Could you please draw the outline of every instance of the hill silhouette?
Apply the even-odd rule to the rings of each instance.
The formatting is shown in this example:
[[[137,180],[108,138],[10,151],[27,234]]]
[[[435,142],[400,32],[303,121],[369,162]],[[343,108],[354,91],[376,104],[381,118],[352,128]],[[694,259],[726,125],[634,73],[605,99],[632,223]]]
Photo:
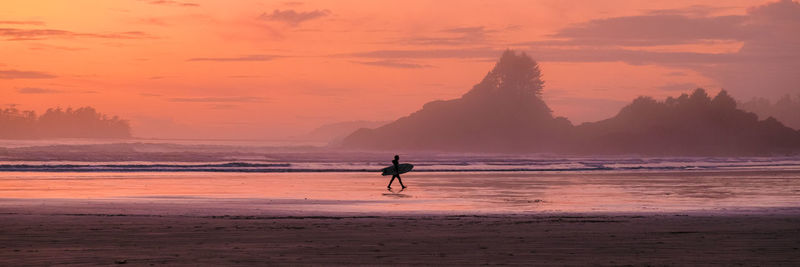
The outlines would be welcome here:
[[[800,153],[800,132],[787,127],[773,118],[761,120],[754,114],[738,109],[736,101],[723,90],[713,99],[702,89],[697,89],[690,95],[686,94],[661,101],[648,97],[639,97],[612,118],[601,121],[573,126],[565,117],[554,118],[541,96],[544,83],[537,63],[525,54],[507,50],[484,79],[459,99],[429,102],[419,111],[378,128],[357,130],[343,140],[342,145],[347,148],[382,150],[421,150],[467,152],[545,152],[591,154],[710,155],[739,155]]]
[[[787,127],[772,117],[759,121],[756,114],[737,109],[737,102],[723,90],[712,99],[703,89],[697,89],[690,95],[684,94],[677,98],[668,98],[664,101],[657,101],[649,97],[639,97],[619,112],[615,117],[598,122],[586,123],[576,127],[575,151],[581,152],[611,154],[628,153],[666,155],[754,155],[787,154],[800,151],[800,132]]]
[[[128,122],[115,116],[110,118],[106,115],[98,112],[93,107],[83,107],[75,109],[69,108],[65,110],[60,108],[49,109],[39,117],[34,111],[21,111],[13,107],[0,110],[0,139],[28,139],[51,138],[124,138],[131,137],[131,128]]]
[[[383,126],[373,129],[359,129],[343,140],[343,145],[347,147],[375,149],[392,149],[396,148],[456,151],[541,151],[552,149],[550,141],[559,138],[573,126],[564,118],[553,118],[551,111],[540,97],[543,84],[538,64],[524,53],[517,53],[507,49],[495,66],[483,79],[461,98],[446,101],[440,100],[426,103],[421,110]]]

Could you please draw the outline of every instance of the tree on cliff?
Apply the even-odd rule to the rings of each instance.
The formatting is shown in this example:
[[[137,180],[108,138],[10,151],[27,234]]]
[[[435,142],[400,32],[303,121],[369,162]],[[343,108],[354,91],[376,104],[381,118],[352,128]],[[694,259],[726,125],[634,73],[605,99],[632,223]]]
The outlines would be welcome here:
[[[440,100],[427,103],[419,111],[376,129],[361,129],[344,139],[343,145],[358,148],[378,148],[441,150],[460,151],[495,151],[499,152],[520,151],[543,151],[551,149],[555,144],[553,140],[567,137],[571,124],[564,118],[553,119],[550,110],[540,97],[544,84],[538,64],[526,54],[506,50],[490,72],[468,92],[460,98],[446,101]]]

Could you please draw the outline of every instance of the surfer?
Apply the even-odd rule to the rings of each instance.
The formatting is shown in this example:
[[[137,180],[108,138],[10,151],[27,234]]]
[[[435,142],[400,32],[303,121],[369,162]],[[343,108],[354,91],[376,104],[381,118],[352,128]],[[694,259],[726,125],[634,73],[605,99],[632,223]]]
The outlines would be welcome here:
[[[403,184],[399,174],[400,171],[399,166],[399,155],[395,155],[393,160],[392,161],[393,166],[395,171],[394,172],[387,188],[391,189],[391,185],[395,178],[396,177],[398,181],[401,185],[403,189],[407,188]]]

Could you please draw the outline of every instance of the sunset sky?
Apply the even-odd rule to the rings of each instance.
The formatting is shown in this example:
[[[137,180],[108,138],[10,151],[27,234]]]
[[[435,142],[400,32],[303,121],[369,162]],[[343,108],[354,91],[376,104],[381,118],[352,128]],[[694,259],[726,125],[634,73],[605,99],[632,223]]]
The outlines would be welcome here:
[[[50,107],[93,106],[102,112],[131,120],[136,137],[277,139],[304,134],[323,124],[353,120],[390,121],[415,111],[428,101],[461,97],[488,72],[503,50],[510,48],[526,52],[540,63],[545,82],[544,97],[555,115],[568,117],[574,124],[608,118],[637,96],[646,95],[664,99],[702,86],[714,94],[723,88],[742,101],[758,96],[774,99],[784,94],[800,94],[800,4],[790,1],[707,1],[697,0],[615,1],[485,1],[187,1],[153,0],[0,1],[0,105],[41,112]]]

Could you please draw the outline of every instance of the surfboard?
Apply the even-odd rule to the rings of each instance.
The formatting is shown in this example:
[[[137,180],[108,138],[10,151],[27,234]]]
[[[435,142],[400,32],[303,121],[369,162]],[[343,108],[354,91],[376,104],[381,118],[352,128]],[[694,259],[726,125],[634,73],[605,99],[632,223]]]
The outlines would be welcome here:
[[[412,170],[414,165],[405,163],[404,164],[400,164],[398,165],[399,173],[400,174],[406,173]],[[383,168],[382,171],[382,175],[386,176],[395,174],[395,170],[394,166],[388,166],[390,167]]]

